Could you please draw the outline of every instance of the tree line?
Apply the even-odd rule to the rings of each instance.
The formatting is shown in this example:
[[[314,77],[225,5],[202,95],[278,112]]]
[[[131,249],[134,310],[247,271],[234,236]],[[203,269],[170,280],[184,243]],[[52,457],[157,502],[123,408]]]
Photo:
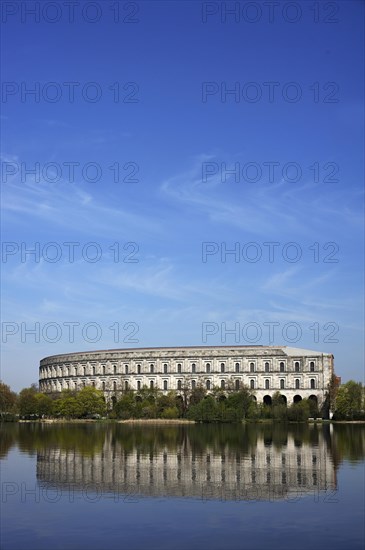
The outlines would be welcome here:
[[[324,406],[320,411],[315,400],[305,399],[288,406],[278,391],[273,395],[271,405],[257,403],[252,390],[242,385],[239,390],[223,391],[219,388],[214,388],[209,394],[203,386],[198,385],[195,389],[182,388],[182,392],[170,391],[166,394],[155,388],[144,387],[141,391],[126,390],[118,396],[114,395],[110,402],[106,401],[103,392],[91,386],[87,386],[78,391],[64,390],[60,393],[48,394],[40,392],[35,384],[22,390],[17,394],[0,381],[0,412],[3,420],[21,418],[29,419],[52,418],[80,419],[84,418],[135,419],[176,419],[183,418],[203,423],[215,423],[219,422],[234,423],[250,420],[273,419],[277,421],[304,421],[310,418],[324,417],[324,407],[330,407],[334,412],[333,420],[365,420],[364,401],[364,389],[361,383],[352,380],[334,390],[329,388]]]

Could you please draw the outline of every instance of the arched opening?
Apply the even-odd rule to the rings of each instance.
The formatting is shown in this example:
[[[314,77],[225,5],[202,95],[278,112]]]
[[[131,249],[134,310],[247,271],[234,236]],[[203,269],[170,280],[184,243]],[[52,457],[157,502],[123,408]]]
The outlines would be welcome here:
[[[254,363],[250,363],[250,372],[254,372],[255,370],[255,365]]]
[[[285,381],[286,380],[282,379],[280,381],[280,389],[284,389],[285,387]]]
[[[280,396],[281,400],[284,405],[287,405],[287,400],[286,396],[281,394]]]
[[[224,373],[225,371],[225,364],[223,363],[222,362],[220,367],[221,369],[221,373]]]
[[[192,365],[192,373],[195,373],[196,371],[196,365],[194,362]]]
[[[315,383],[315,379],[310,379],[310,389],[315,389],[316,385]]]
[[[239,390],[240,386],[240,382],[239,380],[235,380],[235,390]]]
[[[263,403],[266,405],[271,406],[272,404],[272,400],[271,396],[267,395],[265,395],[263,399]]]
[[[299,395],[295,395],[293,399],[293,403],[295,404],[300,402],[302,399],[303,398]]]
[[[135,397],[135,401],[138,402],[142,402],[142,397],[140,395],[136,395]]]
[[[114,410],[117,400],[116,395],[115,397],[114,395],[111,397],[112,407]]]
[[[285,364],[284,362],[280,362],[280,372],[284,372],[285,370]]]
[[[255,382],[252,378],[250,381],[250,389],[255,389]]]
[[[221,389],[223,389],[224,391],[225,387],[225,380],[221,380]]]
[[[270,365],[269,362],[265,362],[265,372],[269,372]]]
[[[252,395],[251,396],[252,401],[256,402],[257,400],[256,396]]]
[[[206,383],[206,389],[209,390],[211,389],[211,384],[210,380],[207,380]]]
[[[269,389],[270,387],[270,382],[267,378],[265,381],[265,389]]]
[[[177,367],[177,371],[180,375],[181,373],[182,365],[180,364],[178,364]]]
[[[300,370],[300,364],[297,360],[295,363],[295,372],[299,372]]]
[[[209,373],[210,373],[210,363],[206,363],[206,372]]]
[[[164,380],[163,385],[164,390],[165,392],[168,388],[168,384],[167,380]]]
[[[238,373],[240,368],[240,367],[239,363],[236,363],[235,366],[235,372]]]
[[[226,400],[226,396],[224,395],[220,395],[218,401],[219,401],[221,402]]]
[[[318,405],[318,401],[317,396],[312,394],[313,395],[310,395],[308,399],[310,410],[310,416],[314,418],[316,418],[319,416]]]

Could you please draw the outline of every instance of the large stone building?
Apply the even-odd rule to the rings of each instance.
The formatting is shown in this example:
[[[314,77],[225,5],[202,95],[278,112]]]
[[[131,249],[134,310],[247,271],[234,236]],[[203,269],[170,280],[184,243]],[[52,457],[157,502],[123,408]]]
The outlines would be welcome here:
[[[332,354],[283,346],[200,346],[198,347],[173,347],[117,349],[74,353],[50,356],[41,360],[39,372],[40,390],[47,393],[61,391],[65,389],[79,389],[87,385],[91,385],[103,391],[108,401],[128,389],[139,391],[144,387],[157,388],[165,392],[172,390],[183,392],[187,388],[193,389],[200,384],[210,391],[216,386],[223,390],[238,389],[244,385],[253,390],[257,401],[269,403],[274,393],[279,391],[288,404],[310,397],[322,405],[334,370]]]

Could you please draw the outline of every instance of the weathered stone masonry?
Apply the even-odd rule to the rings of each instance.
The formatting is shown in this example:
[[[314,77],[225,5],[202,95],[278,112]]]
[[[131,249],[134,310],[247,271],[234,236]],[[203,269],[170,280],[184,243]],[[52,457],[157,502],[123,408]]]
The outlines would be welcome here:
[[[138,391],[144,387],[157,388],[165,392],[170,390],[183,391],[186,387],[193,388],[201,384],[210,392],[215,386],[225,390],[230,388],[237,389],[243,384],[255,391],[257,402],[269,402],[275,392],[279,391],[289,404],[304,398],[315,398],[320,406],[323,402],[334,368],[332,354],[283,346],[202,346],[200,347],[176,347],[117,349],[74,353],[50,356],[41,360],[39,371],[40,390],[47,393],[61,391],[65,389],[80,389],[85,386],[90,385],[102,390],[108,401],[127,389]]]

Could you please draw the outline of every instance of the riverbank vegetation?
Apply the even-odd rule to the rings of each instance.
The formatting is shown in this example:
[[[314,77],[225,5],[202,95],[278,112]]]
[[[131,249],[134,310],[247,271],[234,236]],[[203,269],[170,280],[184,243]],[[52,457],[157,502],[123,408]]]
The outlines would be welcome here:
[[[146,387],[137,392],[131,390],[125,391],[118,396],[113,395],[109,403],[105,401],[103,392],[91,386],[87,386],[78,391],[64,390],[60,393],[46,394],[39,392],[36,385],[22,389],[18,395],[11,390],[9,386],[0,382],[0,412],[3,420],[51,418],[58,419],[97,419],[106,418],[114,420],[145,419],[162,419],[166,420],[185,419],[201,423],[236,423],[244,420],[261,421],[267,420],[296,422],[319,418],[326,418],[328,412],[323,408],[319,411],[316,400],[304,399],[288,406],[280,393],[276,392],[272,397],[270,404],[257,404],[254,392],[243,386],[238,391],[223,391],[219,388],[215,388],[208,394],[204,387],[199,385],[193,389],[184,388],[179,392],[171,391],[166,394],[155,388],[150,389]],[[338,388],[335,400],[333,420],[365,420],[364,403],[364,389],[361,383],[350,381]]]

